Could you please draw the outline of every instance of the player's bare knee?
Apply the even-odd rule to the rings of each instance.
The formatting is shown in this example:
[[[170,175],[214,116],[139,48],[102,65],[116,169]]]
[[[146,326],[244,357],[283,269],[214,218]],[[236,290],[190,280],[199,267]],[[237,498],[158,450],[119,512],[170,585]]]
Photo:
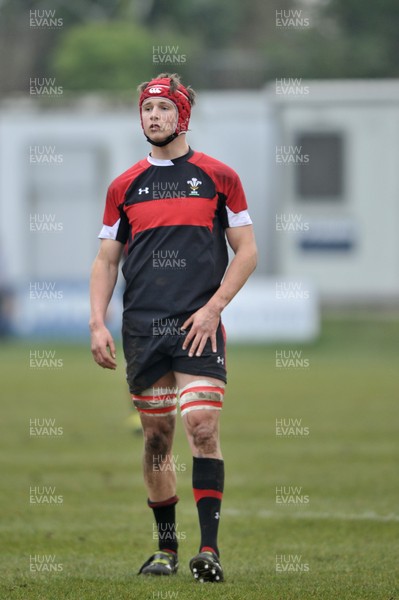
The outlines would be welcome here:
[[[161,456],[165,456],[169,451],[170,446],[170,442],[169,437],[159,431],[150,431],[145,433],[144,442],[145,450],[146,454],[154,457]]]
[[[205,455],[216,453],[218,445],[217,432],[216,427],[206,423],[198,423],[191,429],[191,433],[194,445],[198,452]]]
[[[172,446],[175,424],[175,417],[170,416],[170,415],[162,418],[142,417],[143,428],[144,432],[144,448],[146,457],[153,462],[157,460],[164,460],[160,457],[164,457],[169,453]]]

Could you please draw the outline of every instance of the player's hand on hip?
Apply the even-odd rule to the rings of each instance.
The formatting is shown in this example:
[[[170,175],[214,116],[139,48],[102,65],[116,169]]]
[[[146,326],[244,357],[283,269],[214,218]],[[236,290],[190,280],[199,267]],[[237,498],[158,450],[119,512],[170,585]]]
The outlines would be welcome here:
[[[185,321],[181,328],[183,330],[191,327],[185,338],[183,345],[183,350],[189,349],[189,356],[201,356],[208,339],[211,341],[212,351],[216,353],[217,349],[216,334],[220,319],[220,313],[206,305],[194,313]]]
[[[104,368],[115,370],[117,365],[115,359],[116,357],[116,351],[114,342],[111,334],[105,326],[100,326],[96,328],[91,329],[91,352],[96,363]]]

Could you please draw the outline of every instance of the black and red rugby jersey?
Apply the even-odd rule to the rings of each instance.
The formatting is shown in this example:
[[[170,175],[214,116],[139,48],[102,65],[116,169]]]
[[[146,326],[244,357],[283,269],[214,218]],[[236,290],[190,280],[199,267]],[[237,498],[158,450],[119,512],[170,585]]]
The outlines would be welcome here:
[[[187,317],[207,303],[219,287],[228,263],[228,255],[224,228],[251,224],[244,192],[238,175],[226,165],[204,154],[190,149],[187,154],[173,160],[160,160],[149,156],[134,165],[114,180],[108,189],[102,229],[98,238],[116,240],[124,244],[128,242],[128,252],[122,269],[126,284],[124,295],[124,324],[133,335],[153,335],[154,323],[171,324],[178,328]]]

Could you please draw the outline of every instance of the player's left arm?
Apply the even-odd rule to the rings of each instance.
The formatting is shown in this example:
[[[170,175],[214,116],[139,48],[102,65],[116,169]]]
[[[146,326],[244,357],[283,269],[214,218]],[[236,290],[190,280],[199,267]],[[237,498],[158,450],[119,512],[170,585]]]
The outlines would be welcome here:
[[[208,339],[210,338],[213,352],[217,352],[216,334],[222,311],[229,303],[243,286],[256,267],[257,261],[257,250],[252,224],[243,226],[226,228],[227,240],[235,255],[226,271],[223,281],[217,291],[211,298],[206,305],[197,311],[183,324],[182,329],[191,328],[184,341],[183,350],[190,346],[189,356],[201,356],[203,350]]]

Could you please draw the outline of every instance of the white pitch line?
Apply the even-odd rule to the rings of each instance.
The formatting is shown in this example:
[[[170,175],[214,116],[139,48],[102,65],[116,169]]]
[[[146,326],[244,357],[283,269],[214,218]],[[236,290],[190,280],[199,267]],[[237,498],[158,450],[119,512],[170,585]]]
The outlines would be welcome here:
[[[221,512],[225,516],[237,517],[246,516],[253,516],[261,518],[280,518],[303,519],[337,520],[350,521],[364,521],[387,522],[399,522],[399,515],[394,514],[380,515],[372,511],[365,512],[356,514],[357,513],[349,514],[351,513],[318,512],[305,510],[302,512],[294,512],[292,513],[283,511],[261,510],[254,512],[243,510],[230,508],[226,508]]]

